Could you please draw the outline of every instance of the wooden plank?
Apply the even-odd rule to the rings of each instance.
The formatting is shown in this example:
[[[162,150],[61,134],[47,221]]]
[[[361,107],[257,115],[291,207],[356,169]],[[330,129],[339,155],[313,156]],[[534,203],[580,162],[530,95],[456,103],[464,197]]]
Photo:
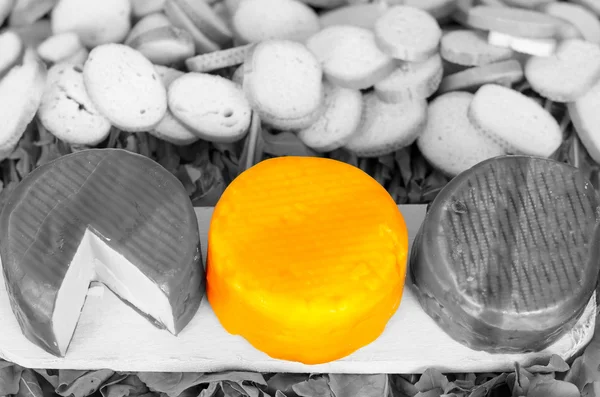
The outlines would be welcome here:
[[[575,328],[554,345],[542,352],[522,355],[495,355],[473,351],[453,341],[424,313],[415,297],[410,285],[406,287],[400,307],[388,324],[385,331],[376,341],[345,358],[331,363],[309,366],[298,363],[272,359],[254,348],[240,337],[230,335],[223,330],[205,298],[195,318],[178,337],[155,328],[101,285],[92,286],[67,356],[63,358],[56,358],[31,343],[22,335],[10,307],[4,281],[0,279],[0,357],[29,368],[64,369],[95,369],[106,368],[118,371],[182,371],[207,372],[236,369],[264,372],[359,373],[420,373],[431,366],[447,372],[509,371],[516,360],[527,366],[554,353],[567,359],[588,343],[593,333],[596,313],[595,297],[590,303],[586,312]],[[426,207],[422,205],[399,206],[408,224],[411,245],[425,214]],[[197,208],[197,214],[205,258],[207,229],[213,208]]]

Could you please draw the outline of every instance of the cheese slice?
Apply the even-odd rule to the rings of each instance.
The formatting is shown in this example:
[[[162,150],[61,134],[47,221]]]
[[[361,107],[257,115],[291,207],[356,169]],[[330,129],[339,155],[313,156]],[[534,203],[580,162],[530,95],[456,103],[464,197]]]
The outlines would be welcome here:
[[[583,313],[594,292],[598,276],[600,201],[593,187],[577,168],[548,159],[524,156],[503,156],[481,162],[453,179],[439,194],[431,205],[414,243],[410,263],[410,273],[422,307],[448,335],[470,348],[495,353],[516,353],[542,350],[549,346],[571,329]]]
[[[199,234],[195,213],[184,187],[171,173],[149,158],[120,149],[93,149],[70,154],[37,168],[24,179],[11,194],[0,216],[0,251],[5,279],[12,309],[25,336],[34,343],[54,355],[64,356],[67,352],[91,283],[95,281],[103,283],[124,301],[157,326],[176,335],[186,326],[196,313],[204,294],[205,278],[201,258]]]
[[[229,333],[242,336],[258,349],[274,358],[311,364],[323,363],[344,357],[375,340],[382,332],[399,305],[404,285],[408,247],[408,234],[404,220],[392,198],[378,182],[356,167],[332,159],[290,156],[265,160],[245,171],[228,186],[215,208],[209,227],[207,273],[207,297],[220,322]]]

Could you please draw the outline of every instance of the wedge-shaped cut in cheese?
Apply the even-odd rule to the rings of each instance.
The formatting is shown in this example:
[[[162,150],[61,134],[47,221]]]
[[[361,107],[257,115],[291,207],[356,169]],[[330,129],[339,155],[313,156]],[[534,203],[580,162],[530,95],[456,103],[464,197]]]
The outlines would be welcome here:
[[[502,156],[482,162],[453,179],[433,201],[413,245],[410,263],[410,271],[420,302],[424,309],[448,335],[470,348],[495,353],[516,353],[542,350],[556,341],[573,327],[581,316],[594,293],[598,276],[598,261],[600,229],[599,198],[593,186],[577,168],[552,160],[526,156]]]
[[[158,164],[143,156],[116,149],[95,149],[64,156],[33,171],[18,185],[9,198],[0,216],[0,251],[4,275],[12,309],[24,334],[29,340],[50,353],[60,357],[66,354],[91,282],[100,281],[155,325],[177,335],[194,316],[204,295],[205,278],[201,258],[199,234],[194,210],[185,190],[177,179]]]

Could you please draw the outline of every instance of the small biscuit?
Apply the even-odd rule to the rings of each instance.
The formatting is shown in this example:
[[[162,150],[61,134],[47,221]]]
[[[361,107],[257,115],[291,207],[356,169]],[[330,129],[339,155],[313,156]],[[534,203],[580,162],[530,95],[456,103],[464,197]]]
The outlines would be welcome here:
[[[216,142],[234,142],[243,138],[247,131],[250,124],[251,114],[251,108],[243,92],[239,87],[229,80],[219,76],[200,73],[187,73],[172,82],[168,89],[169,109],[177,119],[205,140]]]
[[[79,66],[62,63],[53,66],[49,70],[45,89],[38,112],[38,116],[42,124],[48,131],[61,140],[70,144],[94,146],[102,141],[108,136],[111,126],[110,121],[99,112],[90,99],[85,88],[82,70]]]
[[[110,120],[113,125],[124,131],[147,131],[155,127],[165,115],[167,108],[167,99],[166,90],[151,62],[139,52],[127,46],[120,44],[105,44],[92,49],[84,68],[84,80],[87,91],[92,101],[101,113]]]
[[[363,95],[363,110],[361,122],[357,132],[344,147],[350,151],[361,157],[379,157],[390,153],[412,144],[423,131],[427,118],[427,101],[423,99],[408,100],[396,104],[392,104],[381,101],[374,92]]]
[[[52,11],[51,16],[52,30],[54,34],[72,31],[77,33],[85,46],[90,48],[107,43],[120,43],[125,39],[131,28],[130,18],[131,14],[131,5],[130,0],[104,0],[100,1],[90,0],[59,0],[57,4]]]
[[[292,130],[306,128],[316,121],[320,115],[323,98],[322,69],[314,55],[303,45],[296,42],[284,40],[271,40],[259,43],[249,52],[244,63],[244,75],[243,88],[249,101],[264,123],[276,128],[284,130]]]
[[[323,152],[332,151],[345,145],[352,137],[356,132],[361,120],[362,110],[363,105],[362,100],[362,95],[360,91],[340,87],[328,82],[324,82],[324,110],[321,116],[314,124],[307,128],[299,131],[298,135],[304,144],[318,151]]]

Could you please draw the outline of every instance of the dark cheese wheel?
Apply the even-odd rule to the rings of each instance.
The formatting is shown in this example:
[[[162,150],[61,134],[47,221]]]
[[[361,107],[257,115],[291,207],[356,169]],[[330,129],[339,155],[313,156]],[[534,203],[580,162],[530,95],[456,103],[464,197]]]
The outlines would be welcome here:
[[[599,247],[598,235],[599,199],[593,187],[576,168],[552,160],[525,156],[504,156],[484,161],[462,173],[447,184],[432,203],[414,243],[410,263],[410,274],[422,307],[452,338],[473,349],[496,353],[539,351],[553,343],[573,326],[582,314],[594,291],[598,275]]]
[[[171,173],[149,158],[123,150],[113,149],[81,150],[34,169],[12,192],[0,216],[0,251],[4,275],[12,309],[25,336],[31,341],[54,355],[64,356],[73,334],[91,281],[100,281],[155,325],[176,334],[186,326],[195,314],[204,295],[205,281],[196,216],[190,200],[183,186]]]

